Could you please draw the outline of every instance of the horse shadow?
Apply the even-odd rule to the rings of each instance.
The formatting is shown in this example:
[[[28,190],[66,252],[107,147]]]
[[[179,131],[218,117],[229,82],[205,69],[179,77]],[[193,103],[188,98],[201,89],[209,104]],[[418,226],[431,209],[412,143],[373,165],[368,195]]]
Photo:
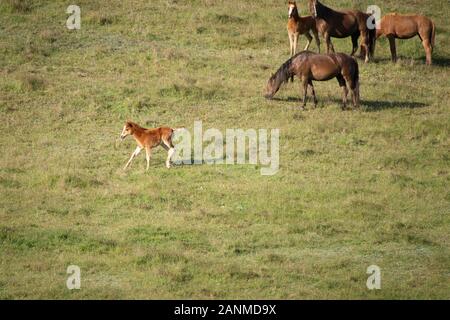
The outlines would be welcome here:
[[[373,112],[390,109],[411,109],[422,108],[428,106],[427,104],[421,102],[409,101],[396,101],[376,100],[372,100],[360,99],[360,106],[363,111]],[[342,104],[342,100],[336,99],[329,99],[337,104]],[[352,104],[349,98],[348,107],[353,108]]]
[[[399,60],[397,61],[403,61],[401,62],[406,63],[409,61],[413,61],[415,65],[425,65],[426,57],[422,56],[418,58],[413,58],[405,56],[398,55],[397,59]],[[432,65],[434,65],[442,67],[449,67],[450,65],[450,59],[445,57],[439,56],[433,56],[432,59]],[[381,63],[379,64],[389,63],[394,64],[396,63],[392,62],[391,57],[377,57],[372,60],[376,64]]]
[[[376,100],[372,100],[360,99],[360,108],[364,111],[372,112],[390,109],[411,109],[422,108],[428,106],[427,104],[421,102],[409,101],[396,101]],[[342,104],[342,100],[334,98],[328,100],[336,104]],[[353,108],[350,98],[346,107]]]
[[[360,103],[362,109],[369,112],[378,111],[389,109],[409,109],[422,108],[428,106],[427,104],[419,102],[409,101],[396,101],[374,100],[361,100]],[[297,102],[302,103],[302,99],[297,97],[287,96],[289,97],[275,97],[271,100],[277,101],[290,102]],[[319,104],[318,107],[326,107],[326,103],[331,103],[340,105],[342,104],[342,100],[334,98],[325,99],[319,100]],[[352,107],[351,100],[350,98],[348,102],[348,107]]]
[[[369,101],[371,100],[361,100],[361,106],[367,111],[371,112],[375,111],[379,111],[389,109],[411,109],[422,108],[428,106],[427,104],[419,102],[409,101],[393,101],[375,100]]]
[[[448,58],[439,56],[437,57],[433,57],[432,60],[433,65],[436,65],[445,67],[449,67],[450,65],[450,58]]]

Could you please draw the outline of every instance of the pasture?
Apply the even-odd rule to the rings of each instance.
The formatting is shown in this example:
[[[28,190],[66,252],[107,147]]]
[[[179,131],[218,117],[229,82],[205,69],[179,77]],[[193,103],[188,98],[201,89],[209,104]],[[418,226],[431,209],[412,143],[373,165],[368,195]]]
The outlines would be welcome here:
[[[90,1],[1,0],[0,5],[0,225],[0,299],[168,298],[381,299],[450,299],[450,68],[450,11],[447,0],[411,1],[322,1],[333,8],[365,8],[371,3],[381,7],[383,16],[387,12],[421,13],[433,19],[437,27],[433,66],[425,66],[425,54],[419,39],[397,41],[398,64],[391,64],[388,40],[377,40],[374,63],[365,64],[359,59],[361,110],[341,111],[341,91],[336,80],[314,83],[319,105],[315,110],[309,98],[307,111],[300,111],[300,82],[285,84],[271,102],[262,97],[268,77],[290,56],[287,29],[287,1],[171,0]],[[280,129],[280,171],[272,176],[262,176],[258,165],[186,165],[165,169],[166,152],[161,148],[155,150],[147,173],[142,153],[126,172],[122,169],[136,145],[130,137],[120,144],[116,142],[127,118],[147,127],[184,126],[191,131],[195,120],[203,120],[203,128]],[[81,30],[66,29],[66,8],[71,3],[81,7]],[[367,266],[379,265],[382,275],[381,290],[367,290]],[[67,266],[78,265],[81,269],[81,290],[67,290]],[[350,38],[332,40],[337,51],[351,53]],[[308,14],[306,0],[298,0],[301,15]],[[299,51],[307,40],[300,36]],[[309,50],[317,51],[314,41]]]

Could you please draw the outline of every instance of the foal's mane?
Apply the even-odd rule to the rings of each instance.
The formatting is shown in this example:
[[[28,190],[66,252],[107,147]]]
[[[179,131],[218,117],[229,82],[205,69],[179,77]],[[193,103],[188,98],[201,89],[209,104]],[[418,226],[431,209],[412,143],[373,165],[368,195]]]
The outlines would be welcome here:
[[[136,123],[132,121],[129,121],[129,119],[126,123],[135,130],[137,129],[138,130],[145,130],[145,128]]]
[[[298,8],[295,2],[294,3],[293,2],[294,6],[292,13],[293,17],[300,17],[300,15],[298,11]]]

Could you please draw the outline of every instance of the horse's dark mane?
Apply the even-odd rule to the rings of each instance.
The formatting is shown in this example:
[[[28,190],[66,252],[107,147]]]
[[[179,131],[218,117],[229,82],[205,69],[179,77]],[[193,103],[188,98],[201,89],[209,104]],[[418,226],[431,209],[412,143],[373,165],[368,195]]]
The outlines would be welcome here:
[[[291,75],[292,77],[292,72],[290,71],[290,67],[294,56],[292,57],[282,64],[272,77],[271,79],[274,79],[275,83],[273,84],[277,87],[281,86],[280,85],[288,80]]]
[[[326,6],[317,0],[316,3],[316,13],[318,18],[325,18],[334,12],[335,12],[334,10]]]
[[[287,81],[290,77],[294,75],[293,71],[291,69],[291,65],[294,59],[296,59],[300,57],[303,58],[307,56],[307,55],[311,53],[310,51],[302,51],[293,56],[283,63],[271,78],[275,80],[274,86],[275,85],[278,87],[283,83]]]

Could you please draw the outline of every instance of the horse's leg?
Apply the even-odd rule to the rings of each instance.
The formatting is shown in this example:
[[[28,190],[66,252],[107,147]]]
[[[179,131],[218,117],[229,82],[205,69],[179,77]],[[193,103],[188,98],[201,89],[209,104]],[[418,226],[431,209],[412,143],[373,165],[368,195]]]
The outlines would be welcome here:
[[[316,97],[315,90],[313,85],[312,80],[309,80],[308,84],[311,89],[311,93],[313,97],[314,104],[314,108],[317,108],[317,102],[318,102]]]
[[[294,50],[293,49],[293,34],[289,33],[288,33],[290,45],[290,57],[294,56],[293,55]]]
[[[394,63],[397,61],[397,57],[396,50],[395,40],[394,36],[388,36],[389,44],[390,44],[391,58]]]
[[[166,161],[166,167],[169,169],[171,166],[171,158],[175,152],[175,149],[173,145],[170,136],[168,139],[162,138],[162,141],[160,145],[168,152],[168,155]]]
[[[299,36],[299,33],[297,32],[295,33],[293,33],[293,55],[295,55],[296,54],[297,44]],[[292,75],[290,79],[291,79],[291,82],[294,82],[294,75]]]
[[[303,93],[303,104],[301,108],[304,110],[305,110],[306,106],[307,94],[307,90],[309,81],[308,81],[307,77],[303,76],[302,79]]]
[[[294,48],[294,56],[296,53],[297,46],[299,35],[299,33],[295,33],[294,36],[294,46],[293,44]]]
[[[354,88],[351,88],[352,92],[352,96],[353,104],[355,108],[359,108],[360,107],[359,102],[360,104],[359,97],[359,83],[355,84]]]
[[[354,56],[355,52],[357,51],[358,45],[358,41],[359,35],[357,34],[353,34],[351,35],[352,45],[352,51],[350,55],[353,56]]]
[[[337,79],[340,87],[343,89],[343,97],[342,95],[343,105],[342,110],[344,110],[346,109],[347,101],[348,90],[346,84],[346,82],[342,74],[340,74],[336,76]]]
[[[135,157],[139,154],[142,149],[142,148],[138,146],[132,154],[129,160],[126,164],[124,168],[124,170],[128,168],[128,167],[131,163],[134,158]]]
[[[312,31],[313,33],[314,38],[318,48],[318,53],[320,53],[320,43],[318,31],[313,29]]]
[[[362,51],[361,54],[364,54],[365,57],[365,63],[369,62],[369,46],[368,44],[369,38],[367,34],[363,33],[361,39],[361,48],[363,48],[364,53]]]
[[[327,52],[329,55],[330,51],[333,53],[335,52],[333,44],[332,44],[330,35],[327,31],[325,34],[325,39],[327,47]]]
[[[359,108],[359,102],[357,98],[358,96],[357,90],[358,90],[357,84],[352,83],[354,82],[349,82],[347,81],[349,84],[353,106],[355,108]]]
[[[343,81],[338,79],[338,80],[341,86],[347,84],[350,89],[351,93],[352,101],[354,109],[359,107],[359,81],[358,79],[359,77],[357,69],[349,67],[345,67],[342,69],[342,73],[341,77],[346,81],[342,82],[340,81]],[[344,101],[344,106],[346,101],[347,101],[346,96],[348,92],[347,88],[345,86],[344,93],[345,96]]]
[[[296,43],[296,33],[289,33],[290,47],[290,54],[291,58],[295,53]],[[294,82],[294,75],[293,75],[290,77],[290,81],[293,82]]]
[[[150,170],[149,169],[150,160],[151,154],[151,148],[148,146],[147,145],[145,149],[146,153],[146,171]]]
[[[430,42],[428,38],[424,37],[422,37],[422,43],[425,50],[426,58],[426,63],[427,65],[431,65],[432,63],[432,47]]]
[[[304,49],[305,51],[309,49],[312,39],[312,37],[310,33],[309,32],[308,30],[305,34],[305,36],[307,39],[307,43]]]

